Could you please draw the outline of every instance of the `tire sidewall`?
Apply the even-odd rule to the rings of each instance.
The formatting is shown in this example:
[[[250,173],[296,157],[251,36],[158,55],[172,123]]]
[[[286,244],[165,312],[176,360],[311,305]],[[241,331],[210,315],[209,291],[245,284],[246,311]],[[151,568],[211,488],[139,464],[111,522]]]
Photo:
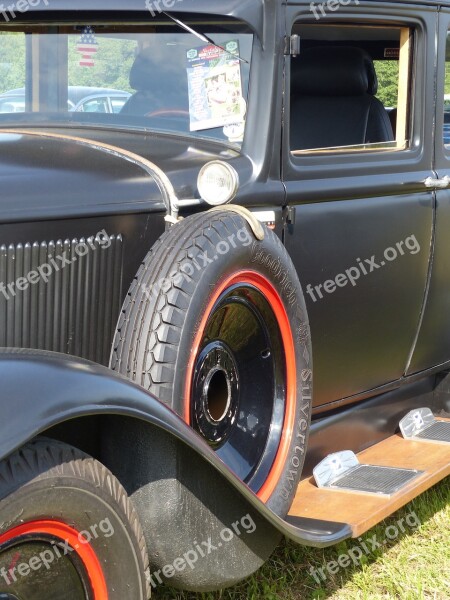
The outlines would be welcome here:
[[[305,302],[301,286],[292,262],[279,238],[271,231],[265,228],[264,240],[260,241],[256,240],[247,222],[240,216],[221,213],[211,214],[205,213],[205,227],[212,226],[218,228],[215,222],[226,223],[225,232],[221,231],[221,237],[230,248],[229,252],[219,255],[209,253],[210,264],[195,273],[195,291],[187,311],[179,346],[173,390],[172,404],[175,411],[183,416],[186,399],[185,388],[187,364],[204,315],[210,305],[215,290],[228,278],[241,271],[252,271],[262,276],[272,284],[281,299],[287,314],[294,342],[296,366],[296,396],[295,423],[284,468],[274,490],[266,503],[276,514],[284,517],[290,508],[304,463],[311,417],[312,387],[312,358],[310,334]],[[203,252],[199,249],[192,253],[190,260],[194,265],[204,262],[196,259],[196,254]],[[246,240],[237,244],[237,248],[233,248],[229,240],[234,233],[234,240]]]
[[[67,525],[78,532],[80,545],[89,543],[101,566],[106,582],[110,600],[122,600],[125,596],[139,600],[146,598],[146,589],[144,568],[138,547],[134,540],[133,532],[121,513],[120,507],[116,506],[107,492],[101,487],[96,487],[89,482],[77,477],[61,473],[51,473],[36,477],[12,491],[3,481],[0,485],[0,518],[0,536],[10,530],[28,522],[53,520]],[[0,590],[4,581],[0,579]],[[55,552],[55,561],[58,559]]]

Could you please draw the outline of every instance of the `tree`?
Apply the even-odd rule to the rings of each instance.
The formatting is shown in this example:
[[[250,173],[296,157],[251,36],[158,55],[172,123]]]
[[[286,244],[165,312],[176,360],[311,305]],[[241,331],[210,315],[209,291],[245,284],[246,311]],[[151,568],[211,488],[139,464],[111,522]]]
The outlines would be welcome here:
[[[69,85],[76,86],[105,87],[128,91],[132,91],[129,82],[129,74],[137,52],[137,42],[132,40],[97,37],[98,50],[94,56],[95,65],[89,68],[80,66],[80,52],[76,49],[80,36],[69,36],[68,63]]]
[[[381,61],[379,60],[374,62],[378,80],[378,91],[377,96],[384,105],[386,107],[397,107],[398,99],[399,67],[398,61]]]
[[[25,57],[26,50],[25,39],[24,33],[11,32],[0,32],[0,93],[25,86],[25,64],[26,66]]]

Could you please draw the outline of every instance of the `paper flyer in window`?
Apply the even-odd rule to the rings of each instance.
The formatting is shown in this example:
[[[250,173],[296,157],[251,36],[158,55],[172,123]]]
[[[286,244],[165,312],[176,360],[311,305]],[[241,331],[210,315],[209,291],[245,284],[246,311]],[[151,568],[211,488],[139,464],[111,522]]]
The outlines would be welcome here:
[[[226,43],[224,50],[213,45],[206,45],[199,48],[192,48],[187,53],[187,64],[189,95],[190,131],[197,131],[226,126],[244,122],[246,104],[243,97],[243,90],[241,70],[239,58],[239,43],[236,39]]]

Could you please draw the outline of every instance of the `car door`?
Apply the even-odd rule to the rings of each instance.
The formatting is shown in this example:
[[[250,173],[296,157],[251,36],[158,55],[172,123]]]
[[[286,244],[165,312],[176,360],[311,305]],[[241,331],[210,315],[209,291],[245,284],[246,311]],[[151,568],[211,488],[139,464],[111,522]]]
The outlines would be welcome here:
[[[436,115],[434,175],[428,183],[436,192],[436,216],[433,263],[429,286],[427,303],[421,324],[417,345],[408,368],[408,373],[413,374],[437,365],[443,365],[450,361],[450,208],[450,70],[450,8],[443,7],[439,15],[437,49]]]
[[[287,35],[295,34],[301,38],[291,38],[291,53],[300,52],[299,56],[286,55],[285,125],[283,142],[283,177],[286,187],[288,209],[284,242],[296,266],[306,296],[313,343],[315,411],[334,408],[370,394],[374,390],[403,376],[417,336],[429,268],[435,198],[423,182],[432,176],[433,84],[436,9],[384,5],[370,7],[329,3],[314,12],[314,3],[292,3],[287,8]],[[378,111],[384,120],[383,110],[397,109],[396,123],[392,121],[393,139],[355,142],[359,107],[357,99],[352,120],[345,103],[356,82],[351,77],[344,92],[340,86],[347,76],[338,62],[333,94],[338,95],[316,98],[314,94],[327,95],[329,88],[324,91],[317,82],[317,69],[299,68],[297,61],[309,51],[312,64],[324,65],[320,69],[332,79],[334,76],[327,63],[333,64],[335,53],[346,53],[338,48],[354,47],[373,57],[381,73],[386,103]],[[320,139],[335,138],[340,130],[343,140],[325,147],[320,146]],[[395,73],[398,91],[389,91],[389,74]],[[387,65],[382,62],[393,57],[399,64]],[[301,146],[303,132],[308,132],[306,147]],[[294,72],[303,73],[303,80],[298,84]],[[326,58],[314,63],[320,51]],[[313,147],[316,126],[319,143]],[[367,93],[375,94],[372,83]]]

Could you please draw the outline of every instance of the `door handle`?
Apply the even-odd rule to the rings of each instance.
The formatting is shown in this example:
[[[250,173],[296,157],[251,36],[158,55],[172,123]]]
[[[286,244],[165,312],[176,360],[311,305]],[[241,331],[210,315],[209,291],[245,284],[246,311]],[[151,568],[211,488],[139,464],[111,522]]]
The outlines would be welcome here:
[[[423,181],[424,185],[428,188],[432,188],[443,189],[447,188],[450,184],[450,177],[447,175],[440,179],[438,179],[430,176]]]

